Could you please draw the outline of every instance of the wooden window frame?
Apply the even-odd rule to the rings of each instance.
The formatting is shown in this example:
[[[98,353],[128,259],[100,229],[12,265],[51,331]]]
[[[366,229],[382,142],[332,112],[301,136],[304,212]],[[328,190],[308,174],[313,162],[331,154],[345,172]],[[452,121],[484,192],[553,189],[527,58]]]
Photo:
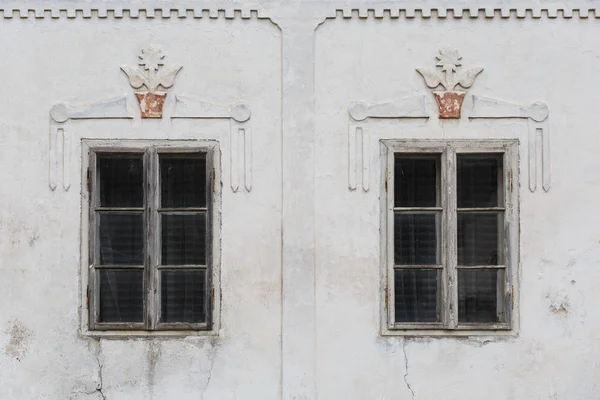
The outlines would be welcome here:
[[[81,330],[84,335],[110,337],[217,335],[220,325],[220,249],[219,242],[221,191],[220,153],[218,143],[210,140],[104,140],[82,139],[82,150],[82,266],[81,281],[82,285]],[[98,322],[99,304],[99,284],[96,271],[111,266],[98,266],[95,262],[97,243],[97,224],[96,217],[99,192],[92,189],[97,187],[96,155],[101,153],[122,154],[143,154],[144,170],[144,231],[145,237],[144,282],[145,299],[144,304],[145,321],[141,323],[112,323]],[[206,212],[206,265],[160,266],[159,229],[160,218],[159,191],[159,155],[173,153],[180,154],[201,152],[206,154],[207,176],[206,186],[209,199],[205,207],[189,210]],[[170,323],[160,322],[161,297],[159,273],[163,270],[185,270],[187,269],[206,269],[206,322],[198,323]],[[118,266],[119,269],[141,268],[138,266]],[[147,201],[148,193],[153,193],[152,197]]]
[[[385,336],[465,336],[480,335],[509,336],[517,335],[519,322],[518,289],[519,264],[518,143],[516,139],[491,140],[483,139],[453,140],[421,139],[381,139],[381,166],[382,170],[381,193],[381,268],[382,272],[381,287],[381,334]],[[503,154],[504,224],[502,237],[504,252],[504,295],[497,301],[503,301],[505,322],[499,323],[458,323],[458,291],[456,287],[458,281],[457,254],[456,154],[470,154],[492,153]],[[396,323],[394,304],[395,297],[394,288],[394,159],[396,154],[417,155],[437,154],[441,156],[440,169],[440,196],[442,213],[440,227],[440,248],[441,276],[439,304],[441,313],[440,322],[430,323]],[[436,269],[435,266],[420,266],[426,269]],[[499,266],[482,267],[485,268],[499,268]]]

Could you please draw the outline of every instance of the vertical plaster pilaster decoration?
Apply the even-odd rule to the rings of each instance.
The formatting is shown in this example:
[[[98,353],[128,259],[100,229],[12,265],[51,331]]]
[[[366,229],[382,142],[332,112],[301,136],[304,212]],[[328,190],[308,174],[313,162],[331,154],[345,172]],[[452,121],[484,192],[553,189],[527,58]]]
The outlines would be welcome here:
[[[316,352],[316,302],[315,279],[316,258],[315,241],[315,157],[316,136],[315,115],[315,30],[327,17],[322,15],[310,14],[316,10],[299,3],[290,3],[281,19],[276,21],[282,32],[282,235],[282,325],[281,329],[282,347],[282,400],[317,400],[316,378],[317,374]]]
[[[50,110],[49,145],[49,186],[51,190],[56,190],[59,171],[62,170],[62,182],[64,190],[68,191],[71,185],[70,174],[70,166],[72,150],[71,147],[72,142],[69,135],[66,131],[66,123],[70,120],[99,119],[133,119],[127,108],[126,97],[122,96],[114,99],[99,101],[91,103],[79,105],[68,105],[64,103],[58,103]]]
[[[160,48],[153,46],[149,46],[141,51],[139,58],[139,68],[134,68],[126,66],[121,67],[129,79],[130,85],[135,89],[139,89],[134,93],[138,101],[143,119],[152,118],[160,119],[163,115],[163,106],[168,92],[158,90],[161,88],[167,89],[173,86],[175,78],[182,67],[178,66],[164,67],[164,60],[165,56]],[[140,90],[143,86],[147,90]]]
[[[251,113],[250,109],[245,103],[237,103],[233,105],[217,105],[198,99],[191,97],[177,95],[175,101],[175,108],[171,119],[230,119],[230,125],[229,139],[230,143],[230,185],[233,192],[238,192],[242,187],[249,193],[252,189],[252,145],[251,128],[249,124]]]
[[[348,163],[349,189],[353,191],[357,188],[357,178],[361,180],[363,191],[368,192],[370,188],[370,128],[366,122],[369,119],[402,119],[429,118],[425,94],[387,103],[371,105],[364,102],[356,102],[350,104],[349,109],[350,118],[348,131]]]
[[[427,86],[434,89],[441,85],[446,90],[442,91],[433,91],[433,93],[439,108],[439,119],[456,119],[460,118],[462,105],[466,92],[453,90],[459,85],[464,88],[468,88],[472,86],[476,78],[483,70],[483,68],[473,68],[457,72],[458,68],[462,65],[461,60],[462,59],[457,50],[451,49],[442,49],[437,57],[438,62],[436,66],[440,67],[441,71],[432,71],[420,68],[416,69],[423,77]]]
[[[473,108],[469,119],[506,119],[511,118],[524,119],[528,119],[528,148],[529,188],[532,193],[537,190],[537,135],[541,134],[542,182],[543,190],[547,192],[550,188],[551,181],[550,174],[550,144],[549,121],[549,110],[547,105],[542,102],[536,102],[528,106],[477,96],[473,95]]]

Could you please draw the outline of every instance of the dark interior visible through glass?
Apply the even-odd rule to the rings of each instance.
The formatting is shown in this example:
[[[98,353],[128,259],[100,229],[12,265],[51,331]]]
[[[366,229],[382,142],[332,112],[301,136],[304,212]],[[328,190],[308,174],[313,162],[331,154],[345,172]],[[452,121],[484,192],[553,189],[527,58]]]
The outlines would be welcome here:
[[[99,258],[100,265],[144,265],[144,248],[143,217],[143,213],[129,213],[115,212],[109,213],[103,212],[98,214],[99,220],[99,243],[100,247]]]
[[[143,315],[144,305],[143,269],[98,269],[100,291],[99,302],[99,322],[115,322],[119,323],[128,322],[132,323],[144,321]]]
[[[435,213],[423,213],[419,214],[409,213],[396,213],[394,217],[394,265],[434,265],[438,264],[438,238],[439,214]]]
[[[165,270],[161,271],[161,321],[166,323],[175,322],[199,323],[206,321],[205,301],[206,291],[206,274],[204,269],[200,270]]]
[[[440,164],[440,157],[436,155],[430,156],[397,155],[395,158],[394,175],[394,207],[434,207],[439,205],[438,196],[438,179]]]
[[[440,239],[443,213],[435,207],[441,207],[441,194],[451,186],[441,187],[441,178],[447,171],[441,171],[441,156],[433,154],[418,155],[396,153],[394,157],[394,226],[393,230],[394,270],[394,317],[396,323],[431,323],[440,321],[440,289],[443,269],[407,268],[411,266],[440,265]],[[458,281],[453,290],[458,290],[458,322],[463,324],[504,322],[503,306],[500,302],[504,288],[504,268],[468,269],[462,267],[504,265],[504,220],[503,153],[464,154],[458,153],[456,157],[456,230]]]
[[[96,185],[93,189],[96,237],[96,263],[109,267],[95,269],[97,280],[98,297],[97,310],[99,323],[137,323],[145,321],[145,306],[148,296],[145,290],[147,269],[157,261],[170,268],[158,270],[159,288],[161,322],[178,322],[199,323],[206,322],[207,292],[207,266],[206,253],[207,217],[210,192],[207,191],[207,163],[206,152],[176,154],[151,152],[148,157],[158,157],[147,164],[158,166],[158,192],[144,192],[146,183],[151,184],[151,171],[144,163],[144,154],[122,153],[102,153],[96,155]],[[146,258],[146,244],[158,254],[149,253]],[[159,225],[148,229],[147,224],[157,221]],[[154,249],[155,235],[158,235],[158,248]],[[157,202],[161,203],[158,209],[149,207]],[[184,265],[195,268],[175,268]],[[147,215],[147,209],[153,210]],[[159,214],[155,219],[153,213]]]
[[[114,155],[103,154],[98,155],[97,166],[99,175],[100,207],[143,207],[144,200],[143,193],[144,170],[143,169],[143,157],[141,154],[127,155]]]
[[[502,155],[492,154],[457,154],[457,204],[458,208],[470,208],[497,207],[503,205],[502,194]]]
[[[394,255],[394,299],[395,321],[399,323],[438,322],[440,317],[439,308],[439,271],[434,269],[403,269],[402,266],[417,265],[439,265],[440,247],[441,211],[435,208],[440,206],[440,181],[441,155],[396,154],[394,160]]]
[[[502,308],[498,308],[498,290],[503,291],[503,270],[495,269],[487,269],[483,270],[475,269],[459,269],[458,274],[458,302],[459,310],[458,317],[459,323],[492,323],[501,322]]]
[[[413,322],[435,322],[439,321],[438,300],[439,275],[438,270],[402,269],[396,269],[394,272],[395,298],[394,311],[395,309],[395,321],[400,323]]]
[[[195,153],[188,155],[160,155],[160,177],[161,207],[166,208],[195,207],[206,207],[206,158],[205,153]]]
[[[464,213],[459,212],[457,218],[458,229],[457,230],[458,238],[457,242],[458,252],[458,265],[470,266],[485,265],[499,265],[503,264],[502,250],[499,246],[501,242],[499,237],[501,225],[502,213],[495,212],[483,213],[476,212]]]
[[[207,204],[207,176],[206,153],[195,153],[191,154],[159,154],[160,166],[160,189],[161,199],[160,218],[161,264],[170,268],[161,271],[161,322],[166,323],[180,322],[185,323],[198,323],[206,321],[205,301],[206,297],[206,269],[176,269],[176,265],[203,266],[207,265],[206,254],[207,212],[204,208]],[[178,209],[174,213],[173,208]]]
[[[206,222],[204,214],[162,214],[161,221],[162,261],[161,265],[205,265],[205,236]]]

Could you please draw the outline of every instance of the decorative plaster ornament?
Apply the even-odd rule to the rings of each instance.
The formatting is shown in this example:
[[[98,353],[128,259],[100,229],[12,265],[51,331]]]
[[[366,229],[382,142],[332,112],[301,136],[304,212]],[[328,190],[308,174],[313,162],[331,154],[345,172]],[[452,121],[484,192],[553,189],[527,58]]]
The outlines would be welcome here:
[[[141,111],[141,115],[143,119],[155,118],[160,119],[163,115],[163,106],[168,92],[157,90],[161,88],[167,89],[173,86],[176,75],[181,70],[182,66],[173,66],[165,68],[163,61],[165,57],[161,49],[155,46],[150,46],[142,50],[139,56],[140,60],[138,69],[125,66],[120,67],[129,78],[130,84],[134,89],[140,89],[144,86],[147,90],[136,91],[135,95],[138,101]]]
[[[233,105],[222,105],[214,104],[198,99],[191,97],[177,95],[172,119],[230,119],[230,184],[233,192],[238,192],[240,189],[240,184],[241,176],[243,175],[244,186],[247,192],[250,192],[252,188],[252,143],[251,128],[248,123],[251,115],[251,111],[247,105],[243,103],[237,103]]]
[[[460,118],[462,105],[466,92],[453,90],[459,85],[465,89],[472,86],[478,74],[482,72],[484,68],[472,68],[458,72],[458,67],[462,66],[461,59],[462,59],[457,50],[451,49],[442,49],[437,57],[438,62],[435,66],[440,67],[441,71],[434,71],[418,68],[416,69],[423,77],[427,86],[434,89],[441,85],[446,90],[442,91],[433,91],[433,93],[439,108],[439,119],[456,119]]]
[[[473,108],[469,119],[528,119],[528,151],[529,185],[530,191],[533,192],[537,189],[537,135],[541,135],[542,185],[543,189],[547,192],[550,188],[550,146],[549,123],[549,110],[547,105],[542,102],[536,102],[528,106],[477,96],[473,95]]]
[[[190,97],[176,95],[173,109],[169,119],[228,119],[230,123],[229,135],[225,134],[225,141],[229,140],[230,147],[231,185],[232,192],[238,192],[242,186],[249,193],[252,188],[252,132],[249,122],[251,114],[250,108],[244,103],[240,102],[230,105],[220,105]],[[100,101],[79,105],[57,104],[50,110],[49,159],[49,188],[54,191],[57,186],[57,177],[62,168],[63,187],[66,192],[70,188],[71,140],[65,129],[67,121],[81,119],[134,119],[127,105],[126,95],[113,99]],[[154,45],[143,49],[140,55],[139,68],[121,67],[129,79],[130,85],[135,89],[147,89],[135,91],[143,119],[159,119],[163,117],[163,106],[168,92],[158,90],[172,87],[176,76],[182,67],[178,66],[163,68],[164,53]]]
[[[365,102],[355,102],[350,104],[349,113],[350,117],[348,133],[348,158],[349,190],[356,190],[357,176],[362,176],[362,187],[365,192],[369,191],[370,187],[369,177],[370,175],[370,130],[366,120],[370,118],[385,119],[402,119],[429,118],[425,95],[420,95],[387,103],[371,105]]]
[[[70,135],[65,131],[66,123],[71,120],[98,119],[133,119],[133,115],[129,114],[125,95],[117,98],[78,105],[68,105],[64,103],[59,103],[53,106],[50,112],[49,147],[49,186],[51,190],[55,190],[57,186],[57,179],[58,173],[62,168],[63,188],[67,192],[71,186],[69,168],[71,161],[71,144]]]

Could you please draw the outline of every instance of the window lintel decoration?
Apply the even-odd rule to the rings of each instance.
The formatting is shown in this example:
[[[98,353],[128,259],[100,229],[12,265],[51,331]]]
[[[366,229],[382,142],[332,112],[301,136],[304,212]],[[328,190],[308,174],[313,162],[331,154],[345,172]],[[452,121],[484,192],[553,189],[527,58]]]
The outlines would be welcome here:
[[[354,192],[361,174],[363,191],[367,193],[370,189],[371,157],[370,152],[372,135],[369,120],[386,119],[429,119],[430,115],[427,110],[427,105],[423,94],[382,104],[370,104],[365,101],[353,101],[349,103],[348,156],[348,181],[350,190]],[[535,192],[538,186],[537,157],[541,158],[542,187],[545,192],[549,191],[551,186],[550,163],[550,140],[549,107],[545,102],[537,101],[525,106],[521,103],[494,99],[472,94],[471,108],[465,112],[467,121],[479,119],[499,120],[504,119],[519,119],[527,121],[528,137],[528,166],[529,188],[531,192]],[[435,89],[441,85],[445,91],[433,91],[438,107],[438,120],[461,118],[461,108],[467,92],[455,90],[457,86],[468,88],[472,86],[476,78],[484,69],[479,67],[458,71],[462,64],[462,58],[457,50],[445,48],[439,51],[437,66],[440,70],[432,71],[419,68],[415,69],[423,76],[428,87]],[[537,137],[541,137],[541,149],[537,143]]]
[[[129,79],[130,85],[136,90],[135,95],[139,104],[142,118],[162,118],[163,114],[163,108],[167,92],[158,90],[161,88],[167,89],[173,86],[175,78],[183,66],[176,66],[164,67],[164,60],[165,56],[160,48],[153,45],[141,50],[139,57],[139,68],[134,68],[127,66],[120,66]],[[146,90],[138,90],[144,88],[145,86]]]
[[[138,67],[121,66],[121,69],[127,76],[138,103],[142,119],[162,119],[167,115],[169,120],[178,119],[224,119],[230,121],[229,137],[225,136],[230,145],[230,185],[233,192],[244,191],[250,192],[252,188],[252,142],[250,121],[251,113],[250,107],[245,103],[240,101],[224,105],[212,103],[195,97],[175,94],[173,101],[167,102],[167,90],[174,86],[176,76],[181,70],[183,66],[164,66],[165,53],[158,46],[150,45],[141,50]],[[128,96],[122,95],[114,98],[81,104],[68,104],[61,102],[54,105],[50,112],[49,147],[49,168],[48,183],[51,190],[56,190],[58,175],[62,172],[63,190],[68,191],[71,185],[71,178],[69,170],[73,145],[70,135],[65,132],[66,124],[71,120],[130,119],[138,120],[128,105]],[[167,103],[171,108],[167,114]]]
[[[441,71],[433,71],[421,68],[416,69],[423,77],[427,86],[432,89],[442,86],[445,91],[438,91],[434,90],[433,93],[439,108],[439,119],[456,119],[460,118],[462,105],[466,92],[455,90],[458,85],[466,89],[472,86],[476,78],[483,70],[483,68],[470,68],[459,72],[458,70],[462,65],[462,57],[457,50],[448,48],[440,49],[440,54],[436,57],[438,61],[436,66],[440,67]]]

